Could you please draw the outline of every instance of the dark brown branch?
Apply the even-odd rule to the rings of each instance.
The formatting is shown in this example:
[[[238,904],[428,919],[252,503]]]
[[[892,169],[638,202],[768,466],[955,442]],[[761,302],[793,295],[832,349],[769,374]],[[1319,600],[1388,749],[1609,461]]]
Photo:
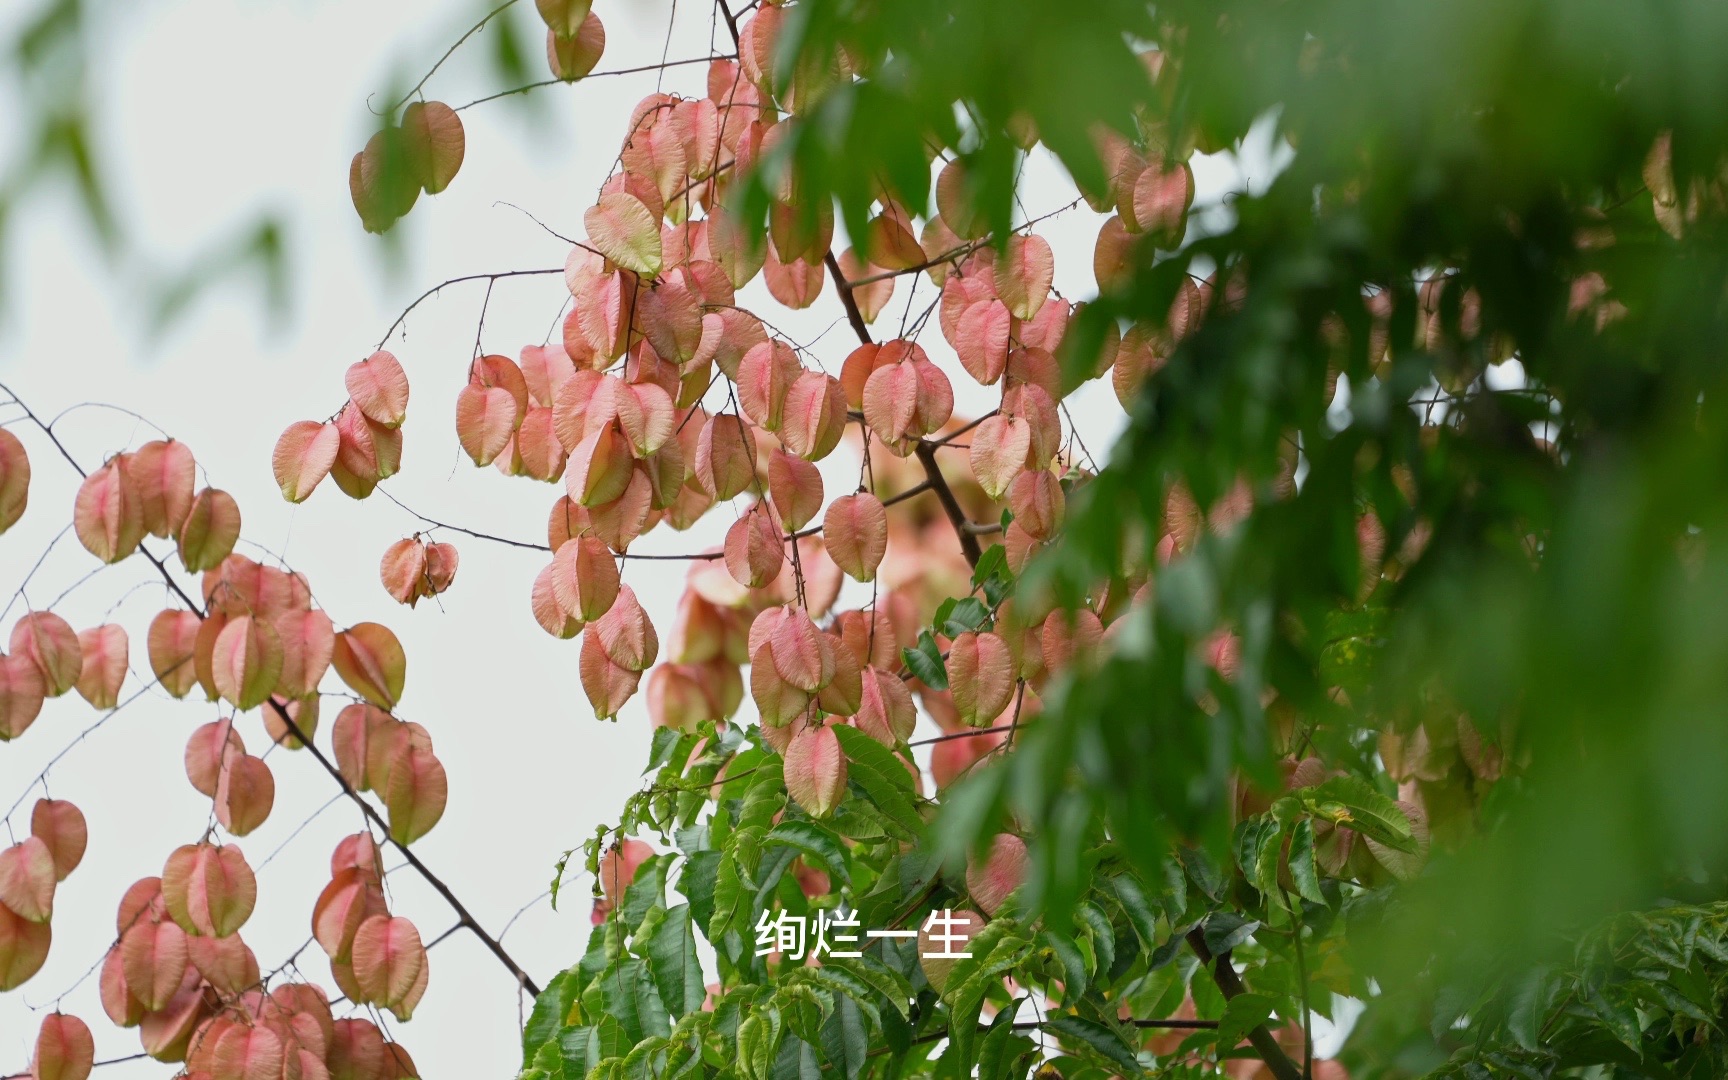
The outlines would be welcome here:
[[[352,788],[336,766],[298,726],[280,701],[273,697],[268,702],[290,734],[296,737],[330,775],[370,821],[381,829],[387,842],[398,851],[420,876],[440,894],[457,914],[461,924],[466,926],[516,978],[521,988],[536,996],[541,990],[497,940],[487,933],[447,884],[435,874],[407,846],[396,841],[390,833],[388,822],[356,791]]]
[[[901,269],[880,271],[848,282],[851,287],[855,288],[905,275],[919,273],[964,257],[993,242],[993,237],[987,237],[961,244],[921,263]],[[1029,229],[1045,220],[1075,208],[1081,200],[1077,199],[1062,207],[1027,221],[1009,231],[1016,233]]]
[[[727,0],[715,0],[716,5],[722,15],[731,38],[734,43],[735,47],[739,46],[741,40],[735,17],[729,7]]]
[[[976,536],[969,529],[969,519],[942,474],[935,455],[935,447],[926,443],[920,443],[916,449],[915,454],[952,525],[959,540],[962,552],[971,566],[976,567],[981,557],[982,552]]]
[[[935,457],[935,444],[919,441],[915,453],[925,472],[929,488],[935,492],[958,537],[962,552],[971,566],[976,567],[982,554],[977,538],[968,529],[968,518],[942,473]],[[824,262],[835,284],[850,324],[862,344],[872,344],[872,339],[852,292],[852,285],[847,281],[831,250],[824,254]]]
[[[1187,943],[1204,966],[1208,968],[1215,983],[1227,1001],[1245,993],[1246,989],[1231,963],[1228,949],[1214,958],[1207,946],[1202,928],[1197,926],[1186,934]],[[1266,1026],[1260,1023],[1247,1034],[1248,1041],[1271,1070],[1277,1080],[1302,1080],[1301,1071],[1282,1049]]]
[[[379,487],[378,491],[404,511],[433,529],[444,529],[480,539],[521,549],[551,553],[550,546],[485,533],[433,519],[414,510]],[[642,554],[622,553],[625,559],[643,561],[710,561],[724,558],[723,551],[685,554]],[[883,501],[884,508],[906,501],[931,489],[927,480]],[[820,534],[823,526],[816,525],[784,536],[782,541],[790,542]]]
[[[30,421],[46,435],[61,455],[81,478],[87,478],[87,473],[53,430],[51,425],[43,422],[10,387],[0,383],[0,391],[4,391],[23,411]],[[165,563],[141,543],[138,548],[139,553],[156,568],[170,588],[194,611],[202,617],[204,613],[202,609],[172,576]]]
[[[948,445],[954,440],[968,434],[988,419],[999,414],[1000,409],[993,409],[988,412],[965,424],[961,427],[938,439],[929,440],[930,446],[939,448]]]
[[[870,344],[872,340],[861,312],[854,297],[852,284],[847,280],[830,248],[824,255],[824,262],[831,277],[835,284],[850,324],[862,344]]]

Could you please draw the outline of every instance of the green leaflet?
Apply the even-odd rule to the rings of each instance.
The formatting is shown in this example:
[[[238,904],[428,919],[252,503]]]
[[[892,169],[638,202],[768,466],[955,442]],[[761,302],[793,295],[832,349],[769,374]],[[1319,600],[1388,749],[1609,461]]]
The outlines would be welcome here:
[[[1120,873],[1108,879],[1109,886],[1140,940],[1142,948],[1149,953],[1158,947],[1157,916],[1152,910],[1138,880],[1130,874]]]
[[[1116,964],[1116,940],[1115,931],[1110,921],[1096,905],[1090,902],[1083,902],[1076,907],[1077,918],[1076,923],[1080,930],[1082,941],[1089,942],[1096,959],[1096,969],[1107,974]],[[1079,997],[1081,992],[1075,991],[1075,998]]]
[[[868,797],[880,813],[883,824],[901,840],[915,840],[923,835],[926,825],[914,806],[911,774],[897,755],[861,731],[846,725],[833,725],[834,730],[848,759],[848,776]]]
[[[710,919],[707,935],[712,942],[722,937],[728,928],[744,926],[751,917],[745,906],[754,894],[753,876],[760,860],[760,842],[764,834],[761,826],[752,826],[732,832],[718,867],[713,895],[713,912]]]
[[[795,848],[804,855],[822,864],[840,885],[850,885],[849,864],[845,848],[838,837],[828,828],[808,820],[787,820],[773,827],[764,839],[764,845],[785,845]]]
[[[1414,853],[1417,847],[1410,823],[1393,800],[1377,791],[1359,778],[1347,776],[1334,778],[1299,793],[1304,803],[1316,816],[1351,828],[1399,852]]]
[[[740,1024],[737,1035],[738,1063],[749,1080],[773,1080],[775,1060],[778,1054],[783,1031],[780,1014],[771,1008],[751,1012]]]
[[[737,817],[736,827],[740,829],[750,826],[768,827],[776,813],[785,805],[787,797],[783,775],[783,761],[778,756],[764,759],[749,778],[750,784]]]
[[[1279,871],[1283,853],[1283,842],[1286,830],[1282,824],[1273,820],[1271,828],[1263,832],[1260,846],[1254,862],[1252,880],[1256,888],[1270,900],[1280,894]]]
[[[1043,1024],[1045,1030],[1061,1037],[1067,1042],[1090,1049],[1125,1071],[1127,1075],[1138,1075],[1143,1071],[1133,1051],[1114,1030],[1102,1024],[1071,1014],[1051,1015]]]
[[[815,1047],[803,1039],[794,1036],[786,1038],[772,1067],[772,1080],[820,1080],[822,1073],[820,1056]]]
[[[826,1059],[838,1068],[846,1080],[856,1080],[867,1064],[872,1027],[880,1024],[871,1025],[867,1014],[851,996],[840,996],[836,1000],[834,1009],[821,1029],[821,1046]]]
[[[1301,897],[1315,903],[1325,903],[1317,871],[1312,822],[1306,818],[1295,825],[1291,833],[1289,866],[1292,878]]]
[[[920,636],[916,646],[902,649],[902,656],[907,668],[919,679],[934,690],[947,690],[948,679],[943,659],[930,631],[923,631]]]
[[[991,619],[990,609],[984,602],[975,597],[953,598],[944,601],[934,616],[934,624],[946,637],[953,638],[964,632],[990,629]]]
[[[637,957],[628,957],[611,964],[585,989],[583,1006],[586,1013],[615,1020],[624,1038],[632,1045],[649,1036],[669,1034],[670,1027],[666,1009],[660,998],[645,962]]]
[[[525,1064],[530,1061],[542,1045],[556,1038],[563,1026],[576,996],[577,978],[571,971],[564,971],[553,977],[537,998],[524,1025],[522,1038]]]
[[[680,904],[669,909],[655,908],[644,921],[635,940],[636,950],[645,957],[661,1000],[674,1018],[700,1009],[705,997],[704,982],[697,953],[690,905]]]
[[[869,952],[858,958],[827,957],[818,971],[847,977],[867,986],[887,1002],[903,1018],[908,1017],[911,1002],[914,996],[911,985],[906,978],[878,960]]]
[[[1029,1038],[1016,1032],[1011,1021],[1015,1010],[1009,1009],[1001,1013],[978,1048],[978,1080],[1007,1080],[1011,1077],[1023,1076],[1027,1067],[1027,1060],[1036,1050],[1036,1044]]]
[[[697,851],[687,858],[678,881],[678,890],[689,902],[692,917],[697,925],[706,928],[710,926],[715,906],[715,895],[723,854],[716,850]]]
[[[958,1062],[974,1061],[982,1005],[991,988],[991,982],[985,978],[968,979],[957,991],[954,981],[950,981],[948,995],[950,1052]]]
[[[1046,930],[1039,934],[1039,945],[1054,952],[1056,959],[1063,968],[1063,989],[1077,998],[1083,996],[1093,972],[1097,965],[1096,957],[1083,956],[1075,940],[1067,935]]]
[[[949,974],[943,999],[952,1003],[958,1000],[962,992],[969,986],[986,983],[1023,961],[1030,951],[1032,944],[1023,934],[1019,926],[1009,919],[997,919],[988,924],[974,936],[965,948],[971,955],[967,958],[956,960]]]

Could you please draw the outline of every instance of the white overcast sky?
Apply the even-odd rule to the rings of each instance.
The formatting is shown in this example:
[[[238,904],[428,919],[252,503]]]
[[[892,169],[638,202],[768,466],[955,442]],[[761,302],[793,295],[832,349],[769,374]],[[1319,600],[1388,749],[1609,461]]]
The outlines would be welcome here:
[[[349,205],[347,162],[370,132],[364,103],[397,69],[423,71],[472,20],[477,4],[450,0],[146,0],[132,5],[96,3],[99,144],[110,165],[122,216],[147,257],[117,268],[105,264],[65,190],[32,201],[9,222],[8,310],[0,335],[0,378],[45,416],[90,401],[123,405],[149,421],[91,407],[71,412],[56,428],[87,467],[164,429],[191,446],[212,483],[240,499],[247,538],[301,569],[338,625],[383,620],[400,634],[410,658],[402,715],[429,727],[452,784],[445,819],[416,849],[494,933],[545,889],[556,857],[614,818],[645,762],[650,733],[640,697],[616,724],[594,721],[576,678],[577,642],[554,642],[532,622],[526,597],[540,557],[456,536],[462,571],[442,602],[399,608],[378,584],[378,554],[418,524],[381,496],[356,504],[327,484],[300,508],[282,502],[269,475],[271,445],[290,421],[325,418],[343,402],[342,376],[422,288],[461,274],[562,265],[566,247],[500,200],[517,204],[571,236],[614,160],[631,105],[656,87],[652,73],[537,91],[534,111],[501,101],[466,111],[467,161],[447,193],[421,201],[407,222],[406,263],[393,275]],[[92,830],[86,863],[59,888],[50,961],[21,991],[0,996],[0,1076],[26,1066],[41,1007],[75,985],[108,946],[120,892],[204,832],[210,807],[186,782],[181,764],[186,736],[221,710],[152,693],[117,713],[49,773],[49,790],[82,806]],[[412,380],[404,472],[386,485],[402,502],[432,517],[543,543],[545,514],[559,489],[474,468],[459,452],[451,428],[485,284],[456,285],[415,312],[392,344]],[[458,934],[431,952],[431,988],[412,1023],[394,1028],[428,1077],[508,1077],[519,1067],[517,995],[512,980],[471,935]],[[145,298],[151,266],[175,266],[265,210],[288,218],[295,306],[286,320],[269,319],[253,278],[219,285],[163,337],[150,334]],[[119,620],[132,633],[135,670],[147,670],[141,645],[148,620],[170,601],[139,558],[81,581],[98,564],[69,535],[60,540],[0,625],[5,630],[28,605],[53,606],[78,627]],[[259,872],[260,904],[243,933],[267,971],[302,944],[335,840],[362,827],[357,809],[341,801],[325,810]],[[610,40],[600,71],[708,54],[711,9],[683,2],[667,46],[668,0],[596,0]],[[10,596],[69,519],[75,478],[37,434],[15,423],[37,469],[29,513],[0,543],[0,598]],[[585,880],[555,912],[538,902],[513,925],[505,944],[541,983],[578,957],[590,928]],[[500,282],[492,296],[482,344],[507,356],[544,339],[567,294],[558,276]],[[25,738],[0,747],[0,813],[97,716],[76,694],[51,702]],[[309,756],[273,752],[277,802],[269,823],[240,843],[255,869],[336,791]],[[1092,296],[1091,250],[1099,219],[1082,207],[1044,229],[1057,254],[1057,289],[1072,300]],[[811,311],[768,315],[835,371],[850,345],[831,288]],[[494,90],[481,34],[429,82],[426,95],[458,104]],[[1090,449],[1101,457],[1123,420],[1106,381],[1088,385],[1069,402]],[[411,870],[391,875],[392,904],[431,940],[456,919]],[[63,1000],[95,1030],[99,1060],[137,1052],[137,1034],[108,1024],[90,977]],[[660,628],[667,626],[683,573],[625,571]],[[1034,161],[1022,205],[1033,216],[1073,198],[1056,168]],[[645,551],[700,551],[732,520],[722,509],[702,533],[646,537]],[[1202,202],[1243,181],[1224,156],[1196,163]],[[704,66],[668,71],[666,91],[704,93]],[[315,945],[300,960],[305,976],[330,988],[328,967]],[[168,1073],[148,1060],[103,1071],[104,1080]],[[253,753],[268,745],[255,714],[238,725]],[[16,101],[0,110],[0,146],[16,135]],[[958,404],[975,415],[992,404],[976,386]],[[923,343],[957,373],[933,323]],[[9,822],[22,836],[36,789]],[[899,322],[904,284],[882,320]],[[771,305],[758,282],[741,302]]]

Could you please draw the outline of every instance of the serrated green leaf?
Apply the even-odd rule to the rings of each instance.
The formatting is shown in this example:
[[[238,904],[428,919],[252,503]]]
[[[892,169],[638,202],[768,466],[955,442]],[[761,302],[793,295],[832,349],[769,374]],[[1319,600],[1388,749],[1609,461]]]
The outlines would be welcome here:
[[[555,1038],[563,1027],[575,995],[577,979],[572,972],[566,971],[555,975],[536,998],[522,1033],[525,1064],[529,1064],[542,1045]]]
[[[1410,823],[1394,800],[1382,794],[1357,777],[1335,777],[1316,787],[1303,790],[1300,795],[1315,815],[1353,829],[1395,850],[1406,853],[1416,853],[1417,846]]]
[[[1076,906],[1076,925],[1082,929],[1084,936],[1091,940],[1099,971],[1108,972],[1114,967],[1116,955],[1116,940],[1114,928],[1110,921],[1096,905],[1089,902],[1083,902]]]
[[[850,886],[849,864],[844,846],[834,832],[810,820],[787,820],[773,827],[763,840],[765,845],[789,845],[806,856],[819,862],[843,885]]]
[[[867,796],[876,809],[881,812],[883,822],[900,840],[915,840],[924,834],[925,823],[913,805],[912,776],[899,756],[864,733],[847,725],[832,725],[848,760],[848,776]]]
[[[670,1028],[666,1012],[644,961],[635,957],[627,957],[616,962],[598,976],[586,991],[597,998],[592,1013],[614,1018],[621,1027],[623,1035],[631,1046],[649,1036],[669,1034]]]
[[[1176,850],[1177,856],[1188,877],[1206,897],[1215,902],[1222,900],[1224,887],[1224,876],[1214,861],[1201,849],[1179,845]]]
[[[1284,826],[1275,820],[1269,822],[1271,828],[1264,830],[1253,868],[1253,881],[1255,886],[1268,900],[1279,895],[1279,872],[1283,851]]]
[[[1150,906],[1138,879],[1126,872],[1110,877],[1108,884],[1127,918],[1140,940],[1143,949],[1150,953],[1157,948],[1158,938],[1156,922],[1157,918]]]
[[[820,1056],[813,1045],[796,1036],[788,1035],[781,1047],[772,1069],[772,1080],[820,1080],[821,1074]]]
[[[737,1039],[739,1063],[746,1075],[754,1080],[771,1080],[783,1032],[779,1013],[771,1009],[760,1009],[752,1012],[743,1018],[738,1029]]]
[[[978,1036],[982,1005],[990,989],[990,980],[983,978],[971,979],[956,991],[952,977],[949,984],[949,1015],[948,1020],[950,1051],[958,1062],[969,1062],[975,1060],[974,1049]]]
[[[829,995],[837,1002],[843,997],[849,999],[862,1010],[865,1021],[871,1028],[880,1026],[880,1012],[876,1003],[877,996],[870,986],[845,969],[830,967],[825,956],[823,966],[799,968],[784,977],[788,979],[810,983]]]
[[[1214,913],[1206,919],[1204,926],[1204,939],[1209,951],[1215,956],[1228,951],[1248,940],[1261,925],[1257,920],[1250,920],[1230,911],[1220,911]]]
[[[1031,950],[1032,944],[1013,920],[998,918],[987,924],[964,947],[971,955],[955,961],[949,972],[942,998],[952,1002],[970,985],[992,983],[997,976],[1022,962]]]
[[[977,1080],[1005,1080],[1024,1075],[1026,1058],[1035,1052],[1036,1046],[1029,1038],[1016,1032],[1011,1022],[994,1024],[982,1041],[978,1053]],[[1007,1010],[1003,1015],[1011,1017],[1014,1010]]]
[[[994,544],[983,551],[973,572],[971,582],[975,590],[993,577],[1005,576],[1007,572],[1006,549],[1002,544]]]
[[[756,887],[749,910],[752,914],[768,910],[774,893],[786,871],[799,852],[788,845],[763,850],[756,874]],[[747,914],[746,921],[753,921],[754,916]]]
[[[654,730],[651,742],[650,759],[644,773],[652,772],[666,765],[672,760],[673,754],[684,737],[683,732],[676,728],[661,727]]]
[[[776,756],[764,759],[749,778],[750,784],[738,814],[737,827],[741,829],[750,826],[769,827],[775,815],[786,805],[787,796],[783,773],[783,760]]]
[[[706,928],[710,925],[715,905],[715,895],[722,856],[718,850],[705,850],[696,852],[688,857],[679,876],[677,889],[689,902],[691,913],[696,925]]]
[[[1091,970],[1095,965],[1095,959],[1090,963],[1073,938],[1048,931],[1042,931],[1037,938],[1037,945],[1051,950],[1062,967],[1065,976],[1064,981],[1065,991],[1073,995],[1076,1000],[1084,995],[1089,984]]]
[[[585,1062],[567,1062],[558,1038],[555,1038],[540,1045],[519,1080],[571,1080],[586,1073]]]
[[[690,904],[681,904],[668,909],[655,909],[661,912],[651,928],[647,918],[638,936],[637,948],[646,958],[661,1000],[674,1018],[700,1009],[705,998],[705,989],[694,935]]]
[[[1293,827],[1288,863],[1293,881],[1301,898],[1316,903],[1325,903],[1317,870],[1312,822],[1304,818]]]
[[[822,970],[842,972],[871,988],[903,1018],[910,1017],[911,1002],[915,996],[910,983],[906,978],[866,952],[862,957],[825,957]]]
[[[834,1010],[822,1026],[821,1045],[825,1058],[839,1069],[845,1080],[856,1080],[868,1063],[871,1029],[866,1014],[849,995],[837,998]]]
[[[1094,1021],[1070,1014],[1050,1015],[1043,1024],[1044,1030],[1067,1039],[1072,1043],[1089,1048],[1124,1070],[1124,1075],[1138,1075],[1143,1071],[1133,1051],[1114,1030]]]

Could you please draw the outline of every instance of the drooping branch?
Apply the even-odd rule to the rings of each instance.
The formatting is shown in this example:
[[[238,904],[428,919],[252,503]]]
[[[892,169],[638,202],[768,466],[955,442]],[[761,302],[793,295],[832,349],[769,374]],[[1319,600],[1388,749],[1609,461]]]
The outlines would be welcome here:
[[[381,830],[387,842],[398,851],[423,879],[439,893],[456,913],[459,919],[516,978],[520,987],[537,997],[541,989],[504,948],[500,942],[486,931],[446,883],[428,868],[417,855],[391,835],[388,823],[345,779],[338,768],[298,726],[283,704],[273,696],[268,703],[289,733],[299,740],[370,821]]]
[[[298,726],[281,703],[272,696],[268,703],[290,734],[299,739],[314,758],[360,808],[365,816],[381,829],[388,842],[400,852],[417,873],[443,897],[462,921],[516,978],[520,987],[537,996],[540,988],[497,940],[487,933],[447,884],[427,867],[416,854],[390,836],[388,822],[345,780],[336,766]],[[10,387],[0,384],[0,388],[22,408],[27,416],[48,438],[80,477],[88,476],[87,472],[56,435]],[[166,564],[141,545],[138,550],[156,569],[168,586],[187,607],[202,618],[206,615],[204,609],[173,576]]]

